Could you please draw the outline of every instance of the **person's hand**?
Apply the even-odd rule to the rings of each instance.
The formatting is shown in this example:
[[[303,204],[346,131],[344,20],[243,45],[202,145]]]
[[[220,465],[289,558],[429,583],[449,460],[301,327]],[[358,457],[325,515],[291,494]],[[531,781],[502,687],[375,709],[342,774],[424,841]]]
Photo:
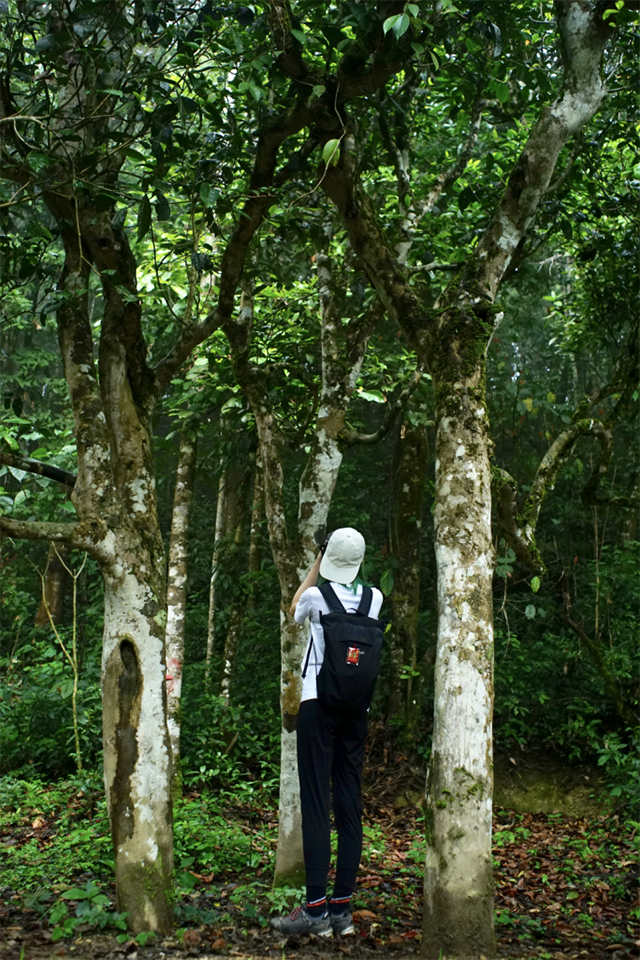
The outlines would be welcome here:
[[[330,539],[333,531],[330,531],[327,535],[325,539],[320,548],[320,552],[321,556],[324,556]]]

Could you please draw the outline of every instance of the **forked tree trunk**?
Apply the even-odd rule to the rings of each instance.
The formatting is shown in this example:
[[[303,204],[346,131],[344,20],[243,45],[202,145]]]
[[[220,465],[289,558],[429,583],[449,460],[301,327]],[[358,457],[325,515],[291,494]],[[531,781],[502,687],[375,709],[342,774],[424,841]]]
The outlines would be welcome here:
[[[359,187],[351,137],[341,131],[341,163],[325,170],[321,185],[341,211],[352,248],[380,296],[433,377],[437,413],[435,529],[439,608],[433,751],[427,785],[427,845],[423,952],[428,959],[451,954],[459,957],[495,956],[491,862],[492,758],[492,558],[490,521],[489,438],[484,389],[486,370],[485,351],[501,315],[492,307],[498,288],[549,187],[560,151],[597,111],[605,94],[600,65],[609,30],[602,18],[602,7],[587,0],[564,0],[556,5],[565,76],[557,101],[542,110],[486,230],[468,262],[433,310],[426,290],[411,286],[381,231],[372,202]]]
[[[69,578],[69,574],[65,564],[68,560],[69,548],[62,544],[50,544],[49,546],[44,584],[44,597],[41,598],[34,622],[34,626],[39,627],[50,624],[49,615],[55,625],[61,624],[63,617],[65,596]]]
[[[188,534],[195,476],[197,442],[185,432],[181,437],[176,475],[168,559],[166,643],[166,673],[167,721],[172,753],[172,795],[175,801],[180,797],[182,784],[180,746],[180,712],[185,631],[185,625],[188,579]]]
[[[34,186],[34,204],[44,203],[56,221],[65,254],[57,301],[58,338],[73,412],[79,471],[72,496],[79,522],[44,523],[0,517],[2,535],[52,541],[88,551],[99,563],[105,582],[105,619],[103,661],[103,723],[105,786],[114,846],[118,909],[127,912],[130,930],[169,933],[172,927],[173,869],[170,774],[171,756],[166,721],[165,655],[166,577],[164,549],[157,515],[151,437],[152,408],[198,344],[230,318],[248,246],[271,203],[280,143],[307,126],[308,110],[301,102],[260,126],[246,198],[222,258],[216,306],[201,320],[187,311],[166,355],[151,369],[142,324],[142,301],[137,290],[137,268],[121,218],[114,216],[119,174],[126,153],[112,148],[114,89],[105,98],[99,77],[107,50],[116,84],[138,67],[138,42],[144,35],[143,17],[129,23],[118,5],[94,3],[96,43],[87,45],[66,20],[69,5],[53,3],[44,15],[50,32],[64,34],[67,42],[46,56],[58,78],[58,96],[49,100],[46,121],[49,163],[42,175],[27,162],[30,146],[6,119],[15,109],[9,76],[4,79],[0,107],[3,135],[0,175],[13,181],[19,189]],[[102,308],[98,331],[88,311],[88,290],[92,276],[101,280]],[[134,142],[149,129],[134,116],[118,121],[118,136]],[[105,146],[97,163],[95,146]],[[95,336],[99,337],[97,364],[94,349]],[[169,62],[161,52],[159,64]]]

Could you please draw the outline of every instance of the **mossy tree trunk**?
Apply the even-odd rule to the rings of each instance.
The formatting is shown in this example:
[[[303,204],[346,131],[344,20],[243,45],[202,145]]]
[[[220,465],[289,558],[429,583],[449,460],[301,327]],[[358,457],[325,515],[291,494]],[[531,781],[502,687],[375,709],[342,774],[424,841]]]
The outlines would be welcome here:
[[[127,913],[131,932],[152,931],[168,934],[172,928],[173,862],[171,803],[171,753],[167,724],[165,641],[167,586],[164,548],[158,520],[151,443],[151,416],[155,404],[194,349],[231,316],[247,248],[271,203],[279,144],[302,128],[308,111],[300,105],[265,120],[259,133],[249,188],[224,251],[218,278],[216,306],[200,321],[187,312],[166,356],[151,368],[142,323],[142,302],[137,289],[137,265],[115,204],[122,190],[118,182],[126,154],[122,141],[136,142],[151,132],[143,111],[116,116],[120,92],[101,89],[106,49],[114,84],[139,68],[138,41],[146,29],[143,16],[131,21],[116,4],[93,4],[96,43],[88,44],[68,20],[69,9],[56,2],[45,11],[51,33],[66,39],[47,54],[47,70],[60,81],[46,111],[48,164],[29,163],[31,147],[15,130],[12,77],[3,78],[0,114],[2,126],[0,175],[31,195],[36,218],[46,206],[46,223],[53,217],[65,255],[56,298],[58,338],[73,415],[78,467],[72,498],[79,520],[66,523],[24,522],[1,516],[0,530],[4,536],[50,541],[89,552],[98,561],[105,584],[105,615],[102,666],[103,734],[105,785],[114,850],[118,909]],[[97,287],[102,309],[99,325],[89,312],[89,290]],[[118,147],[114,149],[113,129],[117,128]],[[285,168],[281,182],[291,174]]]
[[[409,284],[401,262],[383,236],[372,201],[360,187],[355,162],[355,134],[341,126],[326,136],[342,136],[340,164],[327,168],[321,185],[343,216],[350,243],[376,291],[433,377],[436,401],[436,471],[435,524],[439,611],[433,747],[427,786],[427,846],[423,948],[425,957],[453,954],[459,957],[495,954],[491,858],[492,764],[492,657],[493,653],[491,511],[489,456],[492,449],[485,400],[485,352],[501,315],[493,306],[497,290],[547,190],[561,149],[597,111],[605,93],[599,70],[608,32],[598,5],[571,0],[556,5],[565,76],[558,100],[543,110],[510,177],[504,194],[478,246],[434,309],[426,284]]]

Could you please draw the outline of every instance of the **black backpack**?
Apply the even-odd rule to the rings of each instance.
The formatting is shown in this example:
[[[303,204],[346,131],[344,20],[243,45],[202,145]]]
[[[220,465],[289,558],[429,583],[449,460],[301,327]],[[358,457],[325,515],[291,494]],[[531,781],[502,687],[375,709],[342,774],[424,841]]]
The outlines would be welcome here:
[[[367,710],[370,705],[380,667],[380,657],[384,634],[384,622],[368,616],[373,596],[371,588],[364,587],[358,610],[354,613],[347,613],[330,584],[326,583],[318,587],[331,613],[320,615],[320,621],[324,632],[325,648],[324,660],[317,678],[318,699],[327,709],[356,710]],[[313,639],[312,635],[302,677],[306,676]]]

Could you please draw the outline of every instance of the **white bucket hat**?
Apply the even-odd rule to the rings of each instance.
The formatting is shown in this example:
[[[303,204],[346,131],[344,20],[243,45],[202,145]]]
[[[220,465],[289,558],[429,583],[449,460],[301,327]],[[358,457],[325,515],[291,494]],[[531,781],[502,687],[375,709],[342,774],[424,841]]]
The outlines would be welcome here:
[[[365,541],[362,535],[353,528],[338,528],[332,533],[320,565],[319,572],[325,579],[344,584],[351,584],[356,577],[365,553]]]

